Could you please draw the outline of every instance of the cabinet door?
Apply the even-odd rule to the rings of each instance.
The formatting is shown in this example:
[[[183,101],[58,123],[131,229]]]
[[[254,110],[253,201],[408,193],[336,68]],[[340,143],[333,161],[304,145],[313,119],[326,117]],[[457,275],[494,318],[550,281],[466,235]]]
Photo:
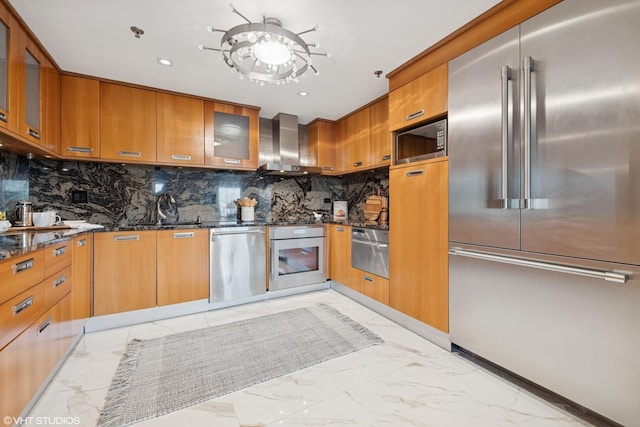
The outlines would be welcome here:
[[[4,5],[0,4],[0,127],[4,128],[17,133],[18,129],[19,82],[20,66],[19,68],[20,34],[22,31],[19,27],[15,19]]]
[[[192,98],[162,93],[157,93],[157,161],[162,163],[204,165],[204,101]]]
[[[19,134],[28,140],[44,146],[45,135],[43,131],[44,127],[43,100],[46,93],[46,76],[45,74],[46,60],[43,54],[33,41],[28,38],[26,34],[22,33],[21,54],[21,63],[22,69],[20,83],[20,96],[21,102],[20,109]]]
[[[209,242],[207,229],[194,229],[192,230],[166,230],[157,232],[157,302],[159,306],[209,298]]]
[[[83,330],[86,320],[90,317],[91,293],[91,271],[92,249],[92,234],[88,233],[74,238],[73,242],[74,246],[72,253],[72,272],[73,276],[72,287],[72,335],[75,336]]]
[[[383,277],[377,276],[361,270],[357,270],[357,278],[360,283],[360,289],[363,294],[384,304],[389,305],[389,280]]]
[[[148,90],[101,82],[100,87],[101,158],[106,159],[129,162],[156,162],[156,92]]]
[[[448,221],[447,216],[448,192],[447,188],[448,168],[447,161],[438,159],[410,164],[402,167],[395,167],[390,170],[390,230],[390,304],[393,308],[443,331],[448,333]]]
[[[95,233],[94,241],[94,315],[104,315],[152,307],[156,306],[156,231],[141,231],[139,232],[111,232]]]
[[[332,175],[336,173],[336,123],[322,120],[317,120],[308,125],[308,142],[309,160],[311,164],[322,168],[322,174]]]
[[[336,164],[337,172],[340,173],[346,172],[348,168],[347,150],[348,140],[348,134],[347,117],[337,122],[336,127]]]
[[[46,148],[58,154],[61,152],[60,142],[61,124],[61,75],[48,58],[44,57],[44,69],[45,87],[43,108],[44,139],[41,144]]]
[[[329,271],[331,280],[340,283],[361,293],[361,285],[357,271],[351,267],[351,227],[344,225],[332,225],[330,229],[330,256]]]
[[[446,63],[389,93],[389,118],[391,131],[413,126],[425,120],[444,115],[447,111],[447,105],[448,67]]]
[[[347,139],[346,143],[347,171],[355,171],[367,168],[370,164],[370,124],[369,109],[368,107],[353,114],[347,118]]]
[[[369,106],[370,120],[370,164],[376,166],[381,166],[390,165],[392,144],[391,134],[389,128],[389,103],[388,96]]]
[[[257,109],[214,102],[205,102],[205,165],[215,166],[220,168],[254,170],[258,168],[258,142],[259,138],[258,131],[259,121]]]
[[[61,79],[61,154],[65,156],[89,158],[95,158],[100,157],[100,82],[96,80],[64,75]]]
[[[33,349],[34,341],[36,336],[32,326],[26,330],[12,342],[0,351],[0,413],[4,416],[18,417],[29,402],[37,389],[34,387],[33,374],[33,359],[35,356]]]

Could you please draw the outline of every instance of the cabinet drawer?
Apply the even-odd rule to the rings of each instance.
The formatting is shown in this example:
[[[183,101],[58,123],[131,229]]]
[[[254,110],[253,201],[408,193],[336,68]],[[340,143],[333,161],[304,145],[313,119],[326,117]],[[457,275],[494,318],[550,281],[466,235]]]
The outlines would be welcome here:
[[[71,264],[72,245],[72,241],[68,240],[54,245],[49,246],[43,249],[45,254],[45,278],[50,276]]]
[[[49,309],[72,290],[72,270],[71,266],[67,266],[67,267],[44,280],[44,287],[45,309]]]
[[[360,275],[361,292],[365,295],[387,305],[389,304],[389,280],[385,278],[362,271],[359,271]]]
[[[0,263],[0,303],[4,302],[24,291],[41,282],[44,278],[44,252],[39,250],[25,255],[17,256]]]
[[[11,299],[0,305],[0,348],[5,346],[33,322],[42,312],[44,308],[44,282],[23,292]]]

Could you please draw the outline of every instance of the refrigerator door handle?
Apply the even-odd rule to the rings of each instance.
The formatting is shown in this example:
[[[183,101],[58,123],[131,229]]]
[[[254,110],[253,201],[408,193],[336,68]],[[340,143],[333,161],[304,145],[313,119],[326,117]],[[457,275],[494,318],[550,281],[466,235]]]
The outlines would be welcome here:
[[[563,265],[510,257],[487,253],[467,250],[459,248],[450,248],[449,253],[451,255],[461,256],[502,263],[525,267],[535,268],[557,272],[583,276],[600,279],[610,282],[625,284],[628,279],[628,275],[620,272],[610,271],[606,271],[591,269],[574,267]]]
[[[531,99],[532,73],[534,70],[534,61],[532,57],[528,56],[523,59],[524,81],[524,148],[523,161],[524,183],[524,208],[529,209],[533,208],[531,201],[531,153],[532,131],[532,97]]]
[[[504,209],[509,209],[508,176],[508,166],[509,128],[509,80],[511,80],[511,69],[507,66],[503,66],[501,70],[501,81],[502,85],[501,102],[501,141],[502,145],[501,152],[502,157],[501,170],[501,207]]]

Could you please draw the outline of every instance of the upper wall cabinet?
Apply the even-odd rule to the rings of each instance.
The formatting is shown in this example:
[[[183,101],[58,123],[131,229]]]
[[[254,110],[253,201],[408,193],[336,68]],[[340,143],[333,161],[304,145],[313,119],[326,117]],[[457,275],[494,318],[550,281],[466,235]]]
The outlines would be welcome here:
[[[447,93],[448,73],[447,64],[445,63],[397,89],[390,92],[389,97],[389,112],[390,130],[393,131],[415,125],[425,120],[446,114],[447,110]]]
[[[308,125],[307,131],[308,133],[308,151],[310,164],[322,168],[322,174],[331,175],[337,173],[336,162],[336,123],[320,119],[317,119]]]
[[[204,101],[199,99],[163,93],[157,93],[157,162],[181,165],[204,165]]]
[[[258,109],[216,102],[205,102],[205,165],[228,169],[257,170],[259,158],[258,143],[259,139],[258,128],[259,124]]]
[[[391,157],[391,135],[389,127],[389,97],[384,97],[369,106],[370,124],[370,164],[375,167],[380,166],[386,166],[390,165]]]
[[[19,89],[18,78],[20,73],[19,64],[19,50],[20,32],[22,31],[13,17],[4,6],[0,2],[0,127],[18,133],[18,115]]]
[[[61,154],[64,156],[90,158],[100,158],[100,82],[96,80],[64,75],[61,79]]]
[[[369,107],[366,107],[349,116],[344,120],[344,124],[342,130],[342,140],[340,145],[341,159],[342,157],[341,168],[342,172],[353,172],[366,169],[370,166],[370,124]]]
[[[100,112],[101,158],[110,160],[147,163],[156,161],[156,92],[148,90],[101,82],[100,87]]]
[[[44,105],[43,101],[46,90],[45,62],[46,60],[44,55],[36,45],[22,33],[20,46],[21,64],[21,70],[19,83],[20,91],[19,126],[19,134],[28,140],[42,145],[45,137],[44,131]]]

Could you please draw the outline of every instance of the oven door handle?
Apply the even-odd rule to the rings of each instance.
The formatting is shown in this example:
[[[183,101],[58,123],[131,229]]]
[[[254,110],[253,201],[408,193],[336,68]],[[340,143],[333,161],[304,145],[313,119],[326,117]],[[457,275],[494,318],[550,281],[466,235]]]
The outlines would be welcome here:
[[[355,239],[354,240],[353,238],[352,243],[362,244],[364,245],[373,246],[379,248],[388,248],[388,244],[384,243],[374,242],[366,241]]]

